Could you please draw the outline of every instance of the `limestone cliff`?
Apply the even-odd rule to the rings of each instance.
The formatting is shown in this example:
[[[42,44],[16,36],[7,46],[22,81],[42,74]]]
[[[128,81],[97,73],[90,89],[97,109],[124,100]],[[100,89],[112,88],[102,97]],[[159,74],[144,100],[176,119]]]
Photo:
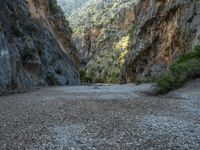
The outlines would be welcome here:
[[[77,10],[69,17],[69,21],[74,31],[73,38],[80,53],[81,62],[82,66],[81,67],[83,79],[89,80],[93,82],[105,82],[118,83],[119,81],[120,70],[122,65],[124,62],[124,58],[127,52],[127,49],[129,45],[129,31],[132,27],[134,20],[135,20],[134,7],[137,4],[138,0],[89,0]],[[65,0],[66,3],[70,2],[70,0]]]
[[[62,12],[54,0],[19,0],[15,1],[11,0],[0,0],[0,64],[0,91],[18,89],[43,85],[54,85],[79,84],[79,74],[74,63],[77,59],[75,47],[71,41],[71,36],[72,32]]]
[[[95,82],[110,82],[115,83],[121,81],[122,83],[133,82],[137,80],[156,79],[161,77],[168,69],[171,63],[177,60],[180,56],[189,51],[200,42],[200,1],[196,0],[115,0],[83,0],[81,4],[77,4],[77,1],[73,1],[76,7],[75,11],[70,15],[69,20],[74,32],[73,38],[79,51],[82,65],[81,69],[83,72],[83,78]],[[63,1],[71,3],[71,0],[59,0]]]
[[[121,79],[123,83],[130,82],[137,80],[142,80],[151,77],[155,78],[159,78],[168,68],[169,64],[176,60],[180,55],[189,51],[196,45],[200,43],[200,1],[194,0],[141,0],[135,8],[135,13],[136,19],[134,25],[132,36],[132,43],[124,65],[122,69]]]

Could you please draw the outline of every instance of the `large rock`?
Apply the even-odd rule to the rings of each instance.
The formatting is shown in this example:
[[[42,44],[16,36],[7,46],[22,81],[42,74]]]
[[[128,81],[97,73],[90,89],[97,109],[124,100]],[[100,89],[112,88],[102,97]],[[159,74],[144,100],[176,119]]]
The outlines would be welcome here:
[[[151,77],[155,77],[159,78],[168,68],[170,64],[174,61],[181,55],[191,50],[195,45],[199,44],[200,40],[200,1],[182,0],[164,0],[160,1],[156,0],[141,0],[135,9],[136,19],[134,23],[134,29],[132,35],[133,39],[132,40],[131,49],[130,49],[124,65],[122,71],[121,79],[123,83],[130,82],[137,80],[142,80]]]
[[[75,47],[71,41],[71,36],[72,32],[62,12],[54,0],[19,0],[15,1],[11,0],[0,0],[0,64],[0,90],[17,89],[43,85],[60,85],[79,84],[79,74],[76,65],[77,59]]]

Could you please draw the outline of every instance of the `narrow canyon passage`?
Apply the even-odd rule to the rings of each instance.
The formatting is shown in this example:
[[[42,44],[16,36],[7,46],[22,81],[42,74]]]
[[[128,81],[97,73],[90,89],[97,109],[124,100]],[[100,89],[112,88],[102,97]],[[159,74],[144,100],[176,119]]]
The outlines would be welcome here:
[[[0,137],[0,150],[166,150],[200,150],[200,43],[200,0],[106,0],[0,0]]]
[[[1,150],[83,150],[117,150],[148,149],[200,149],[200,99],[200,79],[188,84],[183,88],[164,96],[149,96],[144,93],[153,90],[154,85],[150,84],[134,85],[135,84],[119,85],[101,85],[61,87],[53,87],[42,89],[27,93],[13,95],[5,97],[0,97],[0,140]]]

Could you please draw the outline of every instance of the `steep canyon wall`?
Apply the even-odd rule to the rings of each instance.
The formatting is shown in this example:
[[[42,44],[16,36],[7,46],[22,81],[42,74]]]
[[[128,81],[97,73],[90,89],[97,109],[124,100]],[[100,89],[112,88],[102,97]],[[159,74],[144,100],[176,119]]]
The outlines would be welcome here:
[[[135,9],[136,22],[135,20],[132,36],[131,46],[122,69],[121,80],[123,83],[132,82],[136,80],[142,80],[151,77],[159,78],[168,68],[171,63],[175,61],[178,57],[187,52],[191,50],[194,46],[199,44],[200,40],[200,1],[194,0],[141,0]]]
[[[78,59],[76,53],[76,49],[71,40],[72,31],[62,12],[54,0],[0,0],[0,64],[0,91],[19,89],[23,89],[29,87],[45,85],[60,85],[79,84],[79,73],[77,69],[76,63]]]

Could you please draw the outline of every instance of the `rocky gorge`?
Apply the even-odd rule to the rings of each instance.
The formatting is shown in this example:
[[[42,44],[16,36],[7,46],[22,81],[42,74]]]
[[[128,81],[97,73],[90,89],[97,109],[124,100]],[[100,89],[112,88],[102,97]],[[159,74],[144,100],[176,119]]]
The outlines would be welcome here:
[[[184,150],[200,150],[200,78],[200,0],[0,0],[0,136],[0,150],[144,150],[171,149]]]
[[[67,85],[80,84],[80,78],[82,82],[120,83],[128,83],[140,80],[153,79],[159,79],[168,71],[171,64],[184,54],[190,52],[199,42],[199,28],[200,24],[199,17],[199,1],[192,1],[187,0],[183,1],[175,0],[170,1],[144,0],[83,0],[79,1],[63,0],[41,0],[43,1],[32,0],[20,1],[12,2],[8,0],[1,3],[0,43],[1,49],[0,61],[2,66],[0,70],[1,75],[0,80],[1,91],[5,91],[11,89],[21,89],[29,87],[45,85]]]
[[[71,25],[74,32],[73,36],[74,42],[79,50],[82,67],[81,67],[83,79],[92,82],[121,83],[128,83],[140,80],[145,80],[150,78],[159,79],[168,70],[170,65],[178,59],[182,55],[191,51],[199,42],[199,28],[200,24],[199,17],[199,1],[193,1],[187,0],[183,1],[175,0],[170,1],[166,0],[159,1],[155,0],[109,0],[111,1],[103,0],[87,1],[83,1],[77,5],[73,6],[77,8],[70,15],[66,15]],[[62,3],[61,8],[66,6]],[[64,0],[58,0],[61,2]],[[67,1],[65,1],[67,6]]]
[[[77,9],[69,16],[66,14],[74,33],[73,34],[73,39],[79,51],[80,55],[81,67],[80,66],[81,74],[81,78],[84,81],[94,82],[115,83],[119,83],[120,71],[129,47],[131,38],[130,31],[132,29],[133,23],[135,19],[134,8],[137,4],[137,0],[121,0],[111,1],[101,0],[91,1],[89,0],[82,2],[82,5],[76,5]],[[65,5],[62,4],[63,0],[60,0],[59,3],[61,7],[65,10]],[[67,6],[67,1],[65,1]]]

